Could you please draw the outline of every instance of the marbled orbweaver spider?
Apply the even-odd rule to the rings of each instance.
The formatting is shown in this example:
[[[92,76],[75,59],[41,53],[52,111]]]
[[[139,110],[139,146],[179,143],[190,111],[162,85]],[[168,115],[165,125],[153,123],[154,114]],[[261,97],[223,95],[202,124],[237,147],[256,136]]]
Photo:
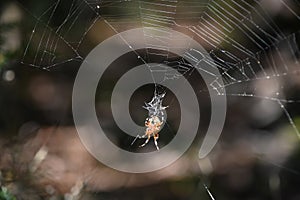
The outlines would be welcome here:
[[[168,106],[162,106],[162,101],[166,93],[158,94],[157,95],[156,89],[154,95],[154,96],[150,102],[147,103],[142,107],[148,110],[148,116],[145,121],[145,125],[146,129],[144,135],[140,136],[141,135],[137,135],[133,142],[132,141],[131,145],[135,142],[137,138],[142,139],[140,138],[145,138],[147,137],[146,141],[141,145],[138,147],[144,147],[149,141],[152,136],[154,139],[154,143],[158,151],[159,149],[157,141],[159,137],[159,134],[158,134],[161,129],[165,119],[164,114],[165,116],[164,111],[167,107]]]

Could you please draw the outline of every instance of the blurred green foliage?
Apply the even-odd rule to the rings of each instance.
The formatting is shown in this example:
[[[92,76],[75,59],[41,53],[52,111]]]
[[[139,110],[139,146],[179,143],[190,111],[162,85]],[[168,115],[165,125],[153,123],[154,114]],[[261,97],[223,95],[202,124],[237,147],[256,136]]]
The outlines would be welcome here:
[[[5,34],[10,31],[18,25],[18,23],[0,23],[0,69],[4,67],[7,64],[8,60],[13,59],[15,56],[16,58],[16,52],[14,52],[8,51],[3,49],[3,44],[5,43],[5,39],[4,34]]]
[[[11,194],[10,193],[6,187],[1,187],[0,194],[0,200],[16,200],[16,197],[15,197]]]

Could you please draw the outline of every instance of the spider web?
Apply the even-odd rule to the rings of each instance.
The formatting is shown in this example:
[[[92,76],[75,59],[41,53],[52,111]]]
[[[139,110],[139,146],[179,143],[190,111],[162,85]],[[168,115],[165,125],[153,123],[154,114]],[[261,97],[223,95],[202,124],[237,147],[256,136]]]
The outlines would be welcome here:
[[[98,35],[105,34],[105,29],[114,34],[133,28],[144,27],[145,45],[148,54],[145,58],[136,53],[144,63],[151,62],[151,55],[161,56],[162,64],[169,64],[175,66],[177,70],[164,72],[164,80],[170,80],[175,79],[188,73],[196,67],[215,78],[208,87],[212,87],[218,95],[227,95],[227,97],[252,98],[276,103],[300,140],[300,134],[292,116],[287,107],[300,101],[294,97],[289,98],[285,93],[286,82],[297,78],[299,71],[299,38],[300,16],[298,15],[300,6],[298,1],[280,0],[273,3],[280,7],[291,20],[294,27],[287,30],[274,20],[272,6],[267,6],[270,1],[246,0],[237,1],[231,0],[224,1],[218,0],[199,1],[193,0],[146,0],[142,1],[134,0],[118,0],[114,1],[102,0],[86,0],[80,1],[54,0],[42,13],[34,14],[36,20],[22,59],[23,64],[47,70],[52,70],[65,64],[74,62],[79,64],[84,60],[86,48],[91,48],[86,42],[88,36],[95,27],[106,28]],[[171,57],[169,43],[172,37],[171,29],[186,33],[201,43],[211,56],[198,60],[195,55],[199,53],[195,49],[184,54],[183,59],[170,62]],[[256,83],[266,84],[278,84],[272,91],[264,92],[259,89],[264,86]],[[192,65],[185,62],[184,58],[189,58],[196,63],[204,63],[200,65]],[[219,69],[221,76],[214,74],[210,69],[215,67]],[[214,198],[205,185],[211,200]],[[148,68],[153,74],[157,69]],[[125,39],[123,41],[131,48],[130,44]]]

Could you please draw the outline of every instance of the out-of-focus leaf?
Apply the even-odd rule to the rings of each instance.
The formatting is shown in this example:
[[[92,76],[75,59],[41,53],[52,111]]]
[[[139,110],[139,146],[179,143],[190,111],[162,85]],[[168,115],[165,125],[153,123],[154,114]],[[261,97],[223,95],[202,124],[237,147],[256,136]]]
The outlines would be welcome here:
[[[1,187],[0,196],[0,200],[16,200],[16,196],[15,198],[12,194],[10,194],[6,187]]]

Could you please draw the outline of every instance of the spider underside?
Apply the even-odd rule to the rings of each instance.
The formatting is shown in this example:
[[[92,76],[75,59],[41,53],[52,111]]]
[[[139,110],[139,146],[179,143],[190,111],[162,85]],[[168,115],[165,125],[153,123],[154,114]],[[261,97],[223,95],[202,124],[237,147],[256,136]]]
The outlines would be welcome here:
[[[158,151],[159,149],[157,141],[159,138],[159,134],[158,134],[162,127],[162,125],[164,121],[164,111],[167,107],[162,106],[162,102],[163,98],[165,95],[165,93],[161,94],[157,94],[155,90],[154,96],[150,102],[149,103],[145,103],[145,107],[144,105],[143,108],[147,109],[149,113],[149,117],[147,117],[145,121],[145,125],[146,129],[144,135],[140,136],[141,135],[137,135],[133,142],[132,141],[131,145],[135,142],[137,138],[141,139],[147,137],[146,141],[141,145],[138,147],[144,147],[149,141],[152,136],[154,139],[154,143]]]

